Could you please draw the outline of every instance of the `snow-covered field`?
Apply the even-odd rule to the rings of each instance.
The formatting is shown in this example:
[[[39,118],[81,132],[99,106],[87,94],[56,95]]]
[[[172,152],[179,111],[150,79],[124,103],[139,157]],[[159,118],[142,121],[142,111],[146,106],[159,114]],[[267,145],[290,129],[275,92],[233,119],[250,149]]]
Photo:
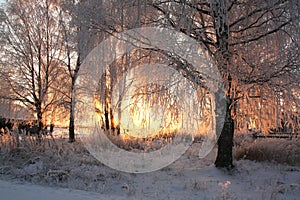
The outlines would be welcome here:
[[[194,143],[188,151],[178,160],[171,165],[158,171],[142,174],[132,174],[116,171],[105,166],[91,156],[84,148],[80,141],[70,145],[65,138],[57,135],[56,139],[47,138],[43,140],[41,144],[35,145],[31,139],[19,141],[19,147],[16,147],[16,141],[11,138],[1,138],[0,171],[0,199],[60,199],[64,200],[89,199],[205,199],[293,199],[300,199],[300,183],[299,148],[299,141],[295,140],[291,141],[281,140],[277,143],[286,143],[285,150],[292,154],[288,160],[284,158],[282,161],[292,164],[281,164],[273,162],[266,162],[268,154],[260,153],[266,157],[259,162],[242,159],[235,161],[236,168],[230,172],[223,170],[217,169],[212,165],[216,155],[216,149],[204,159],[198,159],[199,143]],[[269,141],[265,140],[255,142],[244,139],[241,143],[245,148],[237,145],[235,153],[240,158],[253,158],[254,149],[269,151],[272,147],[276,153],[285,149],[277,150],[278,145],[275,140]],[[241,156],[241,152],[245,152],[245,156]]]

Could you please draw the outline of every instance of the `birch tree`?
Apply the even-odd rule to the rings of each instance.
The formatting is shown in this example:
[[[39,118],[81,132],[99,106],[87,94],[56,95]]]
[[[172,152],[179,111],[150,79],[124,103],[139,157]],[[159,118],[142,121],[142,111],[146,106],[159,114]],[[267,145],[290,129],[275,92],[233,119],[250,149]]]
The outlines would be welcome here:
[[[68,85],[64,86],[68,89],[60,91],[67,97],[66,102],[68,106],[69,112],[69,142],[75,142],[75,115],[76,93],[75,85],[80,67],[81,61],[80,53],[81,53],[80,47],[80,43],[79,32],[82,27],[79,22],[80,22],[76,15],[76,5],[74,2],[64,1],[60,5],[63,11],[62,14],[62,19],[61,24],[62,30],[63,56],[62,61],[64,66],[66,70],[67,78],[70,80]]]
[[[50,88],[53,88],[60,74],[60,57],[62,50],[62,46],[60,34],[61,32],[59,15],[60,11],[57,6],[57,1],[38,1],[16,0],[10,0],[6,6],[5,15],[4,27],[1,31],[1,41],[5,44],[2,52],[1,65],[5,68],[2,74],[5,80],[9,85],[9,89],[13,90],[13,96],[9,97],[11,100],[15,100],[21,102],[29,109],[33,110],[37,117],[39,130],[43,129],[43,115],[48,108],[56,102],[56,94],[52,93],[56,90],[53,90],[50,94]]]
[[[297,1],[235,1],[225,0],[203,1],[181,1],[173,0],[171,1],[150,1],[150,5],[158,10],[162,16],[159,22],[161,25],[171,27],[188,35],[206,46],[217,62],[220,72],[223,76],[227,90],[226,94],[227,98],[227,109],[224,126],[218,141],[218,155],[215,164],[218,167],[232,168],[232,150],[235,121],[236,109],[242,99],[247,97],[250,89],[255,86],[259,87],[262,91],[268,88],[278,89],[282,91],[286,91],[285,86],[292,85],[299,91],[299,83],[293,84],[299,80],[298,74],[299,64],[299,6]],[[296,105],[300,100],[296,98]],[[289,112],[287,108],[283,112]],[[279,33],[281,38],[278,37]],[[291,92],[285,92],[291,94]]]

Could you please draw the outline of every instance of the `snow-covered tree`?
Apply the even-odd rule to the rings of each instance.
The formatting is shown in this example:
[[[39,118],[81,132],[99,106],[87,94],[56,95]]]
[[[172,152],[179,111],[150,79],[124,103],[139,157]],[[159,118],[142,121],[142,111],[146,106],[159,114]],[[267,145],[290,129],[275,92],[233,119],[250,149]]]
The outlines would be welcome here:
[[[1,75],[8,85],[13,94],[10,99],[22,102],[28,109],[32,109],[36,115],[38,122],[39,129],[43,129],[43,115],[51,106],[58,103],[60,98],[56,88],[59,80],[63,80],[61,76],[63,69],[60,61],[62,51],[60,13],[61,11],[57,5],[58,1],[44,1],[10,0],[7,4],[2,13],[5,17],[2,24],[1,35],[1,44],[3,44],[1,51],[1,65],[3,68]]]
[[[218,142],[218,155],[215,163],[217,167],[225,167],[229,168],[233,167],[232,160],[232,151],[234,127],[241,114],[238,110],[243,112],[246,105],[242,100],[251,98],[253,102],[259,100],[258,106],[265,108],[271,104],[274,98],[278,98],[278,101],[287,102],[292,101],[293,109],[291,109],[287,106],[280,110],[286,114],[299,107],[299,96],[295,95],[299,89],[299,2],[295,1],[250,1],[228,0],[198,1],[179,1],[175,0],[167,1],[153,1],[149,1],[149,5],[157,9],[160,13],[160,21],[155,23],[164,26],[171,27],[195,39],[206,46],[217,62],[218,67],[223,76],[227,90],[227,112],[224,126]],[[258,95],[249,95],[254,89]],[[281,104],[273,104],[274,107]],[[266,116],[268,113],[262,113]],[[248,110],[252,108],[248,106]]]

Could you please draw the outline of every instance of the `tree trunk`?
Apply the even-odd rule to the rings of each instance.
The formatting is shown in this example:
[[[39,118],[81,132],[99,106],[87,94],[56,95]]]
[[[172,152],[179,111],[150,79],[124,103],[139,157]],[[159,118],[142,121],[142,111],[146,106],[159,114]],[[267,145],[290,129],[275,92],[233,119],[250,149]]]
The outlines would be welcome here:
[[[75,101],[75,82],[76,81],[72,80],[71,93],[71,100],[70,109],[69,126],[69,142],[71,143],[75,141],[75,133],[74,128],[75,130],[74,121],[75,117],[74,117]]]
[[[226,113],[224,125],[220,136],[218,140],[218,150],[217,157],[215,162],[215,166],[219,168],[224,168],[231,169],[235,166],[233,165],[232,150],[233,146],[234,126],[234,122],[231,115],[231,110],[230,105],[231,107],[231,101],[230,97],[227,97],[226,109]]]
[[[76,94],[76,90],[75,85],[78,75],[79,69],[81,64],[80,60],[80,56],[79,52],[78,55],[75,69],[74,70],[72,74],[71,59],[69,52],[68,53],[68,69],[70,74],[71,80],[71,90],[70,107],[69,126],[69,141],[70,143],[75,142],[75,123],[74,125],[75,117],[75,112]]]
[[[110,129],[109,117],[108,108],[106,107],[108,107],[106,103],[105,106],[104,112],[105,122],[105,129],[108,130]]]
[[[232,82],[232,78],[229,71],[228,72],[230,62],[229,39],[228,9],[229,1],[227,0],[213,0],[211,6],[212,4],[212,9],[215,22],[217,39],[218,51],[219,56],[218,57],[219,69],[224,72],[228,75],[228,83],[226,105],[226,112],[224,125],[222,129],[221,134],[218,140],[218,151],[217,158],[215,162],[215,166],[219,168],[225,168],[230,169],[234,167],[232,161],[232,152],[234,129],[234,122],[231,115],[232,95],[232,90],[231,86]]]
[[[71,143],[75,141],[75,137],[74,124],[74,98],[71,98],[70,116],[69,121],[69,142]]]
[[[41,104],[42,103],[38,102],[36,107],[37,113],[37,119],[38,125],[37,123],[38,129],[37,134],[38,142],[42,141],[41,140],[41,133],[43,129],[42,115],[42,111]]]

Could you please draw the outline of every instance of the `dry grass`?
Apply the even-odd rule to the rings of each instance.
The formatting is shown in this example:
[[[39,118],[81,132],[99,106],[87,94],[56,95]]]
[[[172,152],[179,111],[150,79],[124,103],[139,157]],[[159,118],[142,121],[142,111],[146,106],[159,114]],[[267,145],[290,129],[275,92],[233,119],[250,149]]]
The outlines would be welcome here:
[[[134,137],[129,135],[107,135],[110,140],[117,146],[128,151],[143,152],[149,152],[154,151],[160,149],[172,141],[175,136],[175,132],[171,134],[157,135],[155,136],[143,138]]]
[[[102,166],[102,164],[91,156],[79,140],[74,143],[68,143],[68,138],[52,138],[49,136],[44,136],[40,139],[34,136],[16,135],[12,133],[11,135],[4,135],[0,136],[0,175],[4,178],[18,178],[18,179],[40,184],[52,184],[68,188],[70,181],[77,183],[74,179],[80,175],[85,174],[80,172],[75,169],[80,169],[79,166]],[[79,189],[83,186],[78,185],[74,187]],[[91,177],[85,176],[87,182]]]
[[[300,140],[294,139],[286,139],[272,138],[252,139],[245,137],[236,137],[234,149],[234,158],[238,160],[242,159],[246,159],[258,161],[268,161],[275,162],[283,164],[287,164],[296,166],[300,166]]]

